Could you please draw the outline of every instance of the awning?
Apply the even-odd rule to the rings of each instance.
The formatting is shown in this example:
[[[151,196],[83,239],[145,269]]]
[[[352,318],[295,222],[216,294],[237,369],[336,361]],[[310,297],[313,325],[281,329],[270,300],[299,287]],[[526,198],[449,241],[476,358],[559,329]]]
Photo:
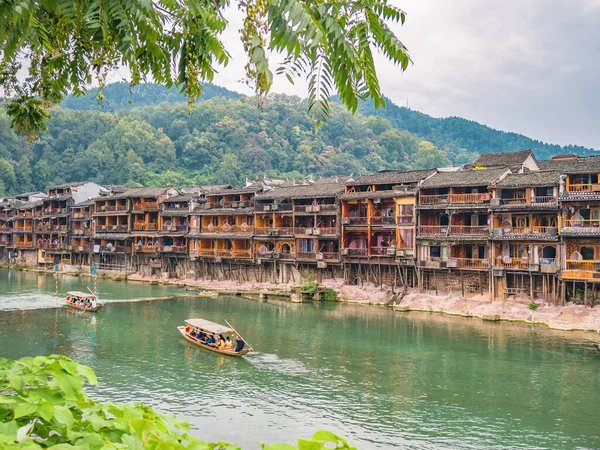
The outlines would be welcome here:
[[[228,333],[232,333],[235,331],[231,328],[203,319],[197,318],[186,319],[185,323],[191,326],[215,334]]]

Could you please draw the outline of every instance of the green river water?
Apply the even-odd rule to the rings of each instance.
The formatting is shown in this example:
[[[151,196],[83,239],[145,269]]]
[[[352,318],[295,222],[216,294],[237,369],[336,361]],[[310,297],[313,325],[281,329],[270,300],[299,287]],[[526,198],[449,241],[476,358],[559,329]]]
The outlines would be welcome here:
[[[593,334],[559,332],[526,325],[495,323],[423,313],[395,313],[385,308],[329,303],[292,304],[284,301],[262,301],[228,297],[127,302],[122,300],[187,294],[182,289],[98,280],[98,291],[108,305],[98,313],[83,313],[55,307],[53,276],[0,270],[0,356],[12,358],[38,354],[62,353],[94,368],[101,385],[87,390],[96,400],[142,401],[161,411],[174,413],[190,422],[196,435],[205,440],[223,439],[256,450],[259,442],[292,442],[324,428],[340,434],[361,449],[540,448],[555,449],[600,448],[600,355],[591,345],[598,336]],[[188,344],[175,329],[187,317],[201,317],[223,323],[226,318],[244,335],[257,351],[241,359],[214,354]],[[61,304],[67,289],[86,289],[90,278],[60,278]]]

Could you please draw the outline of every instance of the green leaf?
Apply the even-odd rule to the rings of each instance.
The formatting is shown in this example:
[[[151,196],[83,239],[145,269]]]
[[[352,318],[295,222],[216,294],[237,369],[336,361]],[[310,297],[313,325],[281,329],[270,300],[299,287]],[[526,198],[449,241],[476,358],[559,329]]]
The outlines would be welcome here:
[[[322,430],[318,431],[313,435],[312,440],[336,443],[337,444],[341,439],[336,435],[335,434],[325,430]]]
[[[54,406],[48,402],[44,402],[38,407],[38,411],[40,415],[45,421],[50,422],[52,419],[54,415]]]
[[[55,421],[62,425],[66,425],[69,428],[73,427],[74,421],[73,415],[69,408],[62,406],[57,405],[53,408],[55,409],[54,418]]]
[[[276,444],[271,444],[265,447],[264,450],[298,450],[293,445],[286,443],[274,443]]]
[[[90,384],[94,385],[98,385],[98,381],[96,376],[92,369],[88,366],[80,364],[79,364],[76,369],[77,373],[78,373],[86,378]]]
[[[39,407],[35,404],[27,402],[22,402],[16,405],[14,412],[14,418],[17,419],[23,417],[28,416],[36,412],[38,408]]]
[[[298,439],[298,450],[321,450],[325,448],[323,444],[322,443],[311,440]]]
[[[59,362],[60,366],[68,373],[71,374],[71,375],[75,373],[79,364],[76,362],[70,360],[62,359]]]

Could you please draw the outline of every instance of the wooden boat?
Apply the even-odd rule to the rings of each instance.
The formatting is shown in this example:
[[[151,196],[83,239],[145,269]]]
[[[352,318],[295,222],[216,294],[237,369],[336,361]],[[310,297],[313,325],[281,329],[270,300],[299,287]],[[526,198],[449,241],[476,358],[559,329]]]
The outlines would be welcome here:
[[[195,337],[198,331],[201,331],[207,335],[211,336],[230,335],[235,345],[234,335],[240,335],[232,327],[223,325],[200,318],[190,318],[185,321],[186,326],[179,326],[178,329],[185,339],[194,344],[202,348],[221,354],[233,356],[242,356],[253,350],[245,340],[245,346],[240,352],[235,352],[234,349],[220,349],[205,343]],[[190,333],[186,332],[186,327],[189,327]]]
[[[104,307],[104,304],[99,301],[96,295],[79,291],[71,291],[67,293],[66,302],[68,306],[74,308],[86,311],[90,311],[94,312]],[[88,300],[90,302],[90,306],[86,306],[85,304]],[[76,303],[79,301],[81,304]]]

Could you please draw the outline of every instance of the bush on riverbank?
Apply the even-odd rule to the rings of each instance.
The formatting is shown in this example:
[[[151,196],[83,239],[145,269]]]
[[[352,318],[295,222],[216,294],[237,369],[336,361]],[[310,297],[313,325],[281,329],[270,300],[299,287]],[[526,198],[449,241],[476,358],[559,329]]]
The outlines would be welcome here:
[[[189,435],[189,425],[172,415],[158,413],[142,403],[132,405],[115,403],[99,403],[89,398],[83,390],[85,381],[92,385],[97,385],[97,379],[91,368],[60,355],[26,357],[16,361],[0,358],[0,449],[11,449],[75,448],[83,450],[133,449],[237,450],[241,447],[223,442],[207,443]],[[322,450],[334,448],[341,450],[357,450],[341,438],[327,431],[319,431],[309,440],[298,439],[297,447],[287,444],[260,445],[263,450]]]

